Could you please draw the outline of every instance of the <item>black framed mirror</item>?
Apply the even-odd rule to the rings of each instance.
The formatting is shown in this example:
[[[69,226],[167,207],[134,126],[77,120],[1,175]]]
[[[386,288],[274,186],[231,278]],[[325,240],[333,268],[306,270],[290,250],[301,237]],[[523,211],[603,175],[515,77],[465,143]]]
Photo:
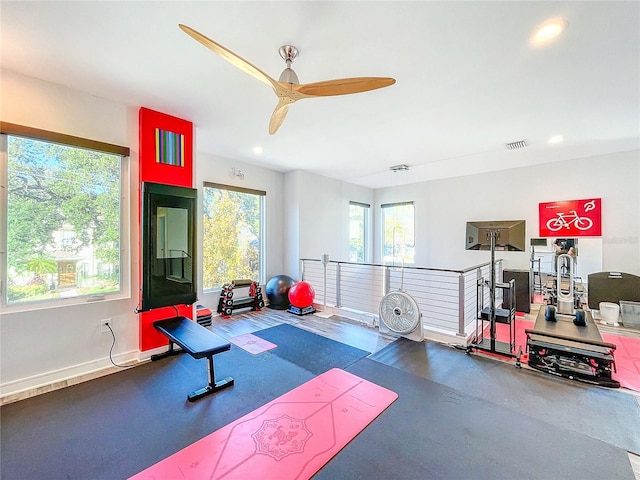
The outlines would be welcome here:
[[[525,251],[526,245],[525,234],[526,228],[526,224],[525,220],[515,220],[511,221],[474,221],[466,223],[466,233],[465,250],[490,250],[490,232],[495,232],[495,250],[512,251]]]
[[[197,298],[196,283],[196,206],[197,189],[144,182],[142,186],[142,258],[141,311],[181,304],[194,304]]]

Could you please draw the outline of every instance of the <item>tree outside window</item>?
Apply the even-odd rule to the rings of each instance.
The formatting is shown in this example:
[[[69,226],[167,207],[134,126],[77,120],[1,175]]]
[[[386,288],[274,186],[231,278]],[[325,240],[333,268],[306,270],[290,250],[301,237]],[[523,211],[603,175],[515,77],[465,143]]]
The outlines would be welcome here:
[[[404,203],[385,204],[381,206],[382,214],[383,251],[382,253],[383,263],[388,264],[413,264],[415,261],[415,221],[414,206],[413,202],[402,202]]]
[[[120,291],[120,241],[122,156],[18,136],[8,135],[6,139],[7,153],[7,190],[6,205],[7,263],[4,267],[7,285],[5,303],[10,304],[108,293]]]
[[[224,284],[236,279],[248,279],[262,282],[263,235],[262,230],[265,192],[237,188],[214,184],[205,184],[203,191],[203,290],[208,291],[221,288]]]

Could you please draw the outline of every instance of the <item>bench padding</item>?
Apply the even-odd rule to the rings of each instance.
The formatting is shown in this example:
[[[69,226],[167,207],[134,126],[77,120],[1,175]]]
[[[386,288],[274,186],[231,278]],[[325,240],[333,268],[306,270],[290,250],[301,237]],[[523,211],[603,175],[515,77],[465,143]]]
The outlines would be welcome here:
[[[196,359],[205,358],[218,353],[230,350],[230,343],[204,327],[189,319],[184,317],[177,317],[169,319],[154,322],[154,327],[165,335],[171,340]]]
[[[169,350],[163,353],[150,356],[152,361],[182,353],[173,349],[174,344],[180,346],[182,352],[186,352],[196,359],[206,358],[208,362],[209,382],[206,386],[191,393],[187,397],[189,401],[193,401],[234,384],[234,378],[226,377],[220,381],[216,381],[215,376],[213,356],[218,353],[230,350],[230,343],[196,322],[184,317],[176,317],[153,322],[154,327],[169,339]]]

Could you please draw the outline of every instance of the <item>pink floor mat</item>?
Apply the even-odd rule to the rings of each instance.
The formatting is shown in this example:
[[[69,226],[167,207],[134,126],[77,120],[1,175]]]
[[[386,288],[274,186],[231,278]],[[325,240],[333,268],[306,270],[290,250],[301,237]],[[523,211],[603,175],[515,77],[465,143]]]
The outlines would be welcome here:
[[[248,352],[252,354],[259,354],[277,347],[278,346],[252,334],[244,334],[242,335],[236,336],[229,339],[230,342]]]
[[[396,393],[339,369],[332,369],[222,428],[132,477],[133,480],[190,479],[259,479],[264,480],[309,479],[361,431],[398,398]]]

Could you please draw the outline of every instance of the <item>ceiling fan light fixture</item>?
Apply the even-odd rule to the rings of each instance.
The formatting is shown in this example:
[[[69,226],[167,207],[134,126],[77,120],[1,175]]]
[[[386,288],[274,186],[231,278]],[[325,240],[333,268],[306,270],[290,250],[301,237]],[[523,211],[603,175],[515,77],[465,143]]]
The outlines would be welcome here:
[[[299,80],[296,73],[289,66],[283,70],[279,78],[279,82],[293,84],[297,85],[299,84]]]
[[[279,78],[279,82],[292,84],[299,85],[299,80],[297,75],[291,68],[291,63],[297,58],[299,51],[295,46],[291,45],[284,45],[279,48],[279,53],[281,57],[285,60],[287,66],[281,74]]]

